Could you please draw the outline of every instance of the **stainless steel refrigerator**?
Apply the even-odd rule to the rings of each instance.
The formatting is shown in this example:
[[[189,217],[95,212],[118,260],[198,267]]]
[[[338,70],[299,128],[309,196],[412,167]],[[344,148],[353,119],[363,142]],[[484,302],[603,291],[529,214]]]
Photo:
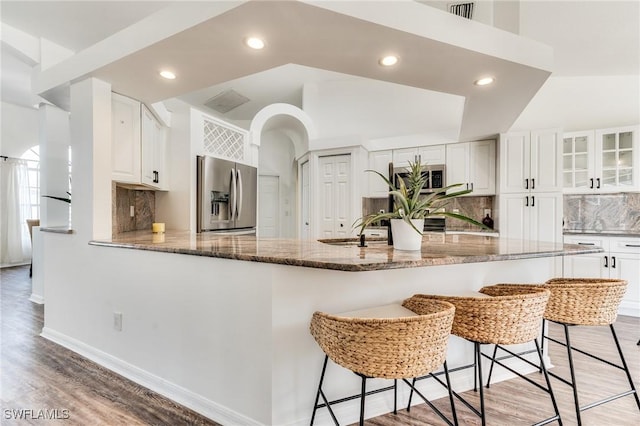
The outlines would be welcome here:
[[[257,168],[208,156],[197,156],[197,232],[223,230],[250,230],[256,228],[257,204]]]

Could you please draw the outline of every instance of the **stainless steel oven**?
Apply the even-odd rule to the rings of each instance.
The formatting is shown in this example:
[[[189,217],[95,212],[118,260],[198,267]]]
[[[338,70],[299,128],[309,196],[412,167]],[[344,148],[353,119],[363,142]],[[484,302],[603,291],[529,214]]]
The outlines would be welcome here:
[[[426,194],[440,191],[446,186],[445,179],[445,165],[426,165],[422,167],[422,173],[426,180],[426,183],[420,193]],[[408,180],[409,171],[405,168],[394,168],[394,184],[397,186],[400,179]]]

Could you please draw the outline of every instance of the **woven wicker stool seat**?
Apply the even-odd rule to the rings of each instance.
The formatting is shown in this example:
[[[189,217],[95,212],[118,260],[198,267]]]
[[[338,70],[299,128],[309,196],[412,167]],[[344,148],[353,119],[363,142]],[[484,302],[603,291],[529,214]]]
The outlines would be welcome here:
[[[488,286],[481,288],[479,297],[432,295],[415,295],[412,300],[426,299],[451,302],[456,309],[451,333],[474,343],[474,370],[476,374],[474,380],[480,380],[480,407],[479,411],[461,396],[454,392],[454,396],[480,417],[483,425],[486,424],[481,358],[493,359],[481,351],[481,344],[492,344],[534,366],[538,366],[501,346],[534,342],[541,362],[542,355],[537,338],[542,324],[543,317],[550,294],[547,289],[524,286]],[[546,388],[509,367],[496,360],[495,362],[521,377],[528,382],[549,394],[555,414],[539,423],[544,424],[557,420],[562,425],[556,402],[547,373],[546,368],[542,367],[546,381]],[[405,305],[415,311],[420,312],[409,303]]]
[[[420,303],[420,313],[403,305],[391,305],[369,311],[359,311],[335,315],[319,312],[313,314],[310,325],[310,332],[325,354],[325,358],[311,421],[312,425],[318,408],[327,407],[334,423],[339,425],[330,405],[360,397],[361,402],[360,425],[364,423],[364,401],[367,394],[376,393],[381,390],[366,392],[366,379],[371,378],[394,379],[394,385],[383,390],[396,390],[396,380],[401,379],[411,386],[406,379],[427,374],[445,364],[446,350],[454,315],[454,306],[446,302],[425,300]],[[322,388],[328,357],[337,364],[356,373],[362,380],[362,390],[361,394],[329,402],[326,397]],[[437,412],[448,424],[452,424],[441,412]],[[320,396],[325,403],[318,404]],[[385,318],[385,312],[391,313]]]

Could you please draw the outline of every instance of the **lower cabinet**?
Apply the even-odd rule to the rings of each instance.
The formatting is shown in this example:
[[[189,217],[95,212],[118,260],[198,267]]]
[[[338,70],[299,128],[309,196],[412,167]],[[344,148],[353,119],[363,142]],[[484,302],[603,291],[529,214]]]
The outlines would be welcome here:
[[[619,309],[619,314],[640,317],[640,237],[630,238],[602,236],[584,236],[567,235],[564,239],[564,243],[603,247],[604,253],[599,253],[574,256],[565,256],[564,261],[564,276],[575,278],[615,278],[628,280],[627,290]]]
[[[508,194],[499,196],[499,228],[501,237],[523,241],[540,241],[562,243],[562,193],[522,193],[520,194]]]

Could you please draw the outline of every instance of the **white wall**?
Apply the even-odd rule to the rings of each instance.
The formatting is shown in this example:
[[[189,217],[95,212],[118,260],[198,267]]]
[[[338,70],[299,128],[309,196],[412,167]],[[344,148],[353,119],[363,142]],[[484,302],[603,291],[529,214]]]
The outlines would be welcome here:
[[[280,212],[279,223],[280,225],[279,236],[285,238],[295,238],[297,234],[295,220],[297,216],[296,211],[296,181],[297,167],[295,159],[295,151],[293,142],[286,133],[277,129],[273,129],[262,133],[261,138],[260,152],[258,169],[260,175],[266,175],[279,176]]]
[[[1,140],[0,138],[1,150],[0,155],[20,158],[25,151],[34,146],[39,145],[39,117],[37,109],[18,106],[10,103],[2,102],[1,107]]]
[[[596,76],[550,77],[515,122],[510,131],[546,128],[560,128],[564,131],[573,131],[622,126],[637,124],[640,120],[640,76],[636,75],[629,76]]]
[[[156,191],[156,222],[165,222],[167,230],[191,230],[195,233],[196,183],[196,163],[194,150],[192,146],[191,117],[191,107],[180,101],[172,101],[170,107],[172,113],[171,118],[171,128],[168,128],[167,141],[167,172],[170,177],[168,191]]]

